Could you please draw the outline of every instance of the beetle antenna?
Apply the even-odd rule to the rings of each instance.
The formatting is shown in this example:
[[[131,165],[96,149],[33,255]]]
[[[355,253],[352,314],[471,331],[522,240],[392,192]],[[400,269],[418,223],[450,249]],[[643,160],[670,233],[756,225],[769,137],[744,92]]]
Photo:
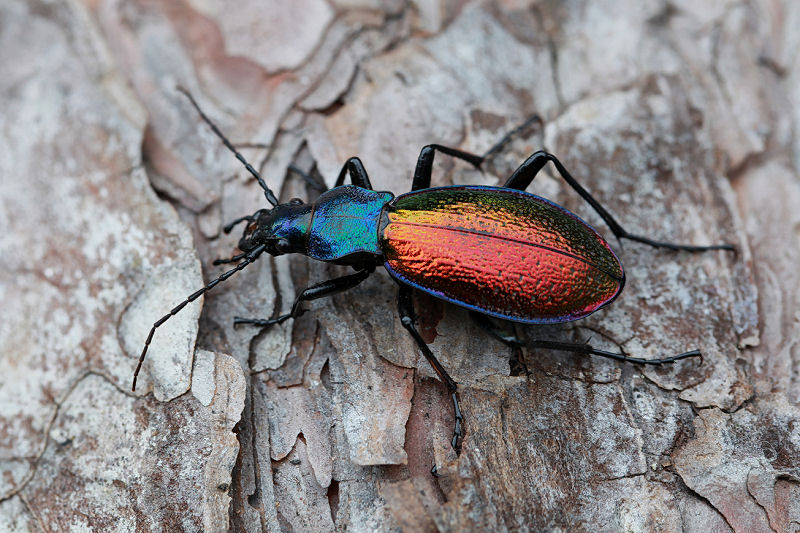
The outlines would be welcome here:
[[[187,97],[204,122],[208,124],[214,133],[220,138],[222,142],[236,157],[255,178],[263,190],[267,201],[276,207],[279,203],[275,195],[267,185],[259,173],[244,157],[233,145],[202,110],[190,92],[179,84],[176,89]]]
[[[232,269],[227,271],[214,280],[210,282],[202,288],[193,293],[169,312],[154,323],[146,340],[142,351],[133,377],[132,390],[135,391],[138,375],[145,359],[146,355],[148,349],[156,329],[170,318],[178,313],[188,304],[201,296],[219,283],[224,281],[256,260],[266,249],[266,244],[262,244],[248,253],[242,262]]]

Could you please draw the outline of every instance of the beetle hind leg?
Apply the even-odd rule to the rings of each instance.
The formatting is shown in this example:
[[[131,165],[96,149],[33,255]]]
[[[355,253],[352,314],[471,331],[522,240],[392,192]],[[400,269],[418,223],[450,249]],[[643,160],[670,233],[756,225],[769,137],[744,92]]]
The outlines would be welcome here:
[[[556,157],[548,152],[538,151],[531,155],[507,180],[503,187],[519,190],[525,190],[531,183],[538,173],[548,162],[552,162],[564,180],[574,190],[598,213],[618,239],[626,239],[646,244],[652,247],[693,252],[699,252],[715,250],[737,251],[732,244],[725,244],[702,246],[679,244],[658,241],[645,237],[632,234],[625,230],[603,206],[573,177]]]
[[[456,382],[452,379],[424,341],[415,326],[415,316],[410,287],[400,286],[398,302],[398,309],[403,327],[409,332],[423,354],[439,377],[447,386],[451,394],[454,410],[454,427],[451,445],[458,455],[461,445],[463,418],[458,395]]]
[[[589,343],[573,343],[558,341],[534,340],[525,344],[532,348],[542,348],[576,353],[584,355],[594,355],[623,362],[627,362],[642,365],[651,365],[656,366],[675,362],[683,359],[699,357],[702,363],[702,354],[698,350],[694,350],[658,359],[647,359],[629,356],[622,353],[604,351],[593,348]]]

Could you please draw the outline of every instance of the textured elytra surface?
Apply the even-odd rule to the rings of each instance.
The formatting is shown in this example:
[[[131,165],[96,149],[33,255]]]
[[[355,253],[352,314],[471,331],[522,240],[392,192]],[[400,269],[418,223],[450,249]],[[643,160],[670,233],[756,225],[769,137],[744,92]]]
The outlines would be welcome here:
[[[457,187],[410,193],[397,198],[387,209],[388,223],[383,230],[381,248],[386,257],[386,266],[393,277],[442,299],[501,318],[528,323],[555,323],[583,318],[609,302],[618,294],[624,284],[622,267],[604,239],[575,215],[543,199],[530,194],[502,189],[479,187]]]
[[[104,530],[452,530],[479,529],[785,531],[797,524],[798,316],[800,105],[797,46],[798,4],[788,1],[412,2],[293,1],[289,7],[192,1],[102,1],[2,3],[0,57],[0,228],[0,530],[79,529]],[[304,317],[269,332],[232,329],[232,315],[264,317],[287,309],[297,289],[351,271],[284,257],[261,260],[216,289],[203,301],[197,344],[234,357],[193,352],[200,302],[160,328],[136,398],[127,392],[140,341],[148,326],[201,283],[195,249],[207,280],[221,272],[211,261],[234,254],[236,238],[219,234],[222,223],[263,206],[263,196],[175,90],[177,82],[191,89],[218,124],[262,170],[282,199],[314,199],[319,192],[285,170],[290,163],[313,168],[331,185],[346,157],[360,155],[377,189],[405,193],[419,148],[432,141],[480,153],[533,112],[543,116],[545,128],[523,133],[479,173],[438,157],[433,184],[499,184],[535,149],[551,150],[627,229],[656,238],[701,244],[734,242],[738,256],[675,254],[608,239],[627,269],[626,289],[610,307],[572,325],[518,328],[520,336],[580,341],[649,358],[699,347],[705,362],[650,371],[540,350],[515,353],[491,341],[461,309],[418,294],[420,328],[460,386],[466,418],[464,452],[456,459],[447,446],[453,421],[449,400],[396,318],[394,283],[381,271],[349,293],[315,303]],[[571,209],[608,238],[607,230],[587,206],[547,169],[530,189]]]

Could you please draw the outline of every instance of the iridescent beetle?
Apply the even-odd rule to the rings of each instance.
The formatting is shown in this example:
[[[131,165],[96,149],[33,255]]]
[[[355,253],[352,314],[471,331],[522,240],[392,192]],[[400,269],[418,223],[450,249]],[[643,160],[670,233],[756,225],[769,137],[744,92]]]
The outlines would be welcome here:
[[[582,219],[559,205],[524,191],[547,162],[552,162],[565,181],[600,215],[618,239],[629,239],[655,247],[689,251],[735,250],[732,245],[694,246],[660,242],[628,233],[569,173],[554,155],[539,150],[528,158],[501,187],[459,186],[430,188],[433,159],[437,151],[465,161],[479,169],[484,160],[500,148],[514,132],[508,134],[483,156],[433,144],[423,147],[419,156],[410,192],[396,197],[388,192],[374,192],[361,160],[353,156],[345,163],[333,188],[322,194],[312,205],[296,200],[281,205],[261,177],[209,119],[186,90],[180,88],[204,120],[258,181],[271,207],[233,221],[223,229],[227,233],[240,222],[248,222],[238,246],[242,253],[214,264],[239,262],[236,266],[191,295],[153,325],[146,340],[133,378],[133,388],[156,328],[207,291],[255,261],[263,252],[274,256],[296,252],[318,260],[354,267],[355,273],[310,286],[297,296],[290,313],[271,319],[235,319],[233,323],[267,327],[303,315],[302,302],[325,297],[357,286],[382,264],[400,286],[398,308],[402,323],[452,395],[455,423],[451,446],[459,451],[463,420],[456,385],[416,330],[411,289],[417,289],[470,310],[474,318],[495,337],[511,345],[520,342],[503,334],[487,317],[529,324],[559,323],[580,319],[611,303],[620,293],[625,283],[624,268],[606,241]],[[702,355],[696,350],[661,359],[642,359],[592,348],[589,344],[534,340],[526,345],[599,356],[641,364],[658,365]],[[348,174],[353,185],[342,185]]]

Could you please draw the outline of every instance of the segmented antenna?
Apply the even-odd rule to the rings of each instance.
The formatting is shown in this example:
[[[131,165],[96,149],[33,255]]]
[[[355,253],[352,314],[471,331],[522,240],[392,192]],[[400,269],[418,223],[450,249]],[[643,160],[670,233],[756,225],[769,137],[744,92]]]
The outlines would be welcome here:
[[[189,91],[180,85],[176,89],[187,97],[200,116],[210,127],[215,134],[220,138],[222,142],[236,157],[255,178],[263,190],[267,200],[272,206],[277,206],[279,203],[275,195],[267,185],[259,173],[232,144],[218,128],[208,117],[202,110],[199,105]]]
[[[265,251],[267,245],[263,244],[249,251],[242,262],[232,269],[227,271],[220,276],[189,296],[181,303],[176,306],[168,313],[155,322],[152,327],[146,340],[142,351],[133,377],[132,390],[135,391],[138,375],[145,359],[146,354],[156,329],[170,318],[178,313],[189,303],[195,300],[215,286],[219,283],[227,279],[253,262]]]

